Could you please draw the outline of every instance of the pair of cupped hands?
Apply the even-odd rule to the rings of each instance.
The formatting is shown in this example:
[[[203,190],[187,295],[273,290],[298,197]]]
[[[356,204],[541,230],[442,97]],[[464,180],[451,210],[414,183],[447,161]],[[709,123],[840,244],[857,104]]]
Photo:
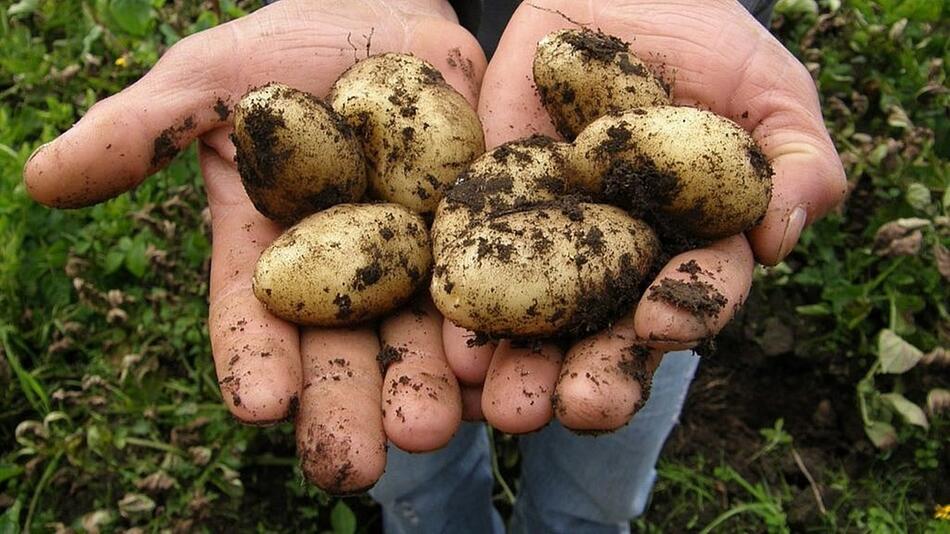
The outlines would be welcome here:
[[[648,383],[620,369],[636,353],[641,376],[650,377],[666,351],[686,349],[721,330],[748,295],[755,262],[776,265],[792,250],[804,226],[829,211],[846,193],[841,164],[824,126],[816,91],[808,71],[735,0],[589,0],[536,0],[522,4],[510,21],[490,65],[474,36],[459,25],[452,7],[444,0],[283,0],[249,16],[184,39],[171,48],[145,77],[124,91],[95,105],[78,124],[32,156],[24,171],[29,194],[46,205],[67,208],[98,203],[131,189],[168,161],[155,153],[165,132],[179,149],[196,138],[212,217],[213,237],[209,323],[213,353],[224,399],[237,419],[257,425],[276,422],[296,413],[298,451],[308,478],[333,492],[355,492],[372,485],[384,471],[387,440],[406,451],[430,451],[446,445],[463,419],[484,419],[500,430],[517,434],[539,429],[555,417],[571,429],[605,431],[625,425],[646,398]],[[234,103],[249,89],[275,80],[322,97],[358,53],[405,52],[428,60],[479,112],[488,148],[536,133],[557,136],[531,81],[534,45],[547,33],[577,23],[623,38],[642,59],[672,78],[675,103],[704,107],[733,120],[752,133],[775,169],[772,199],[764,220],[753,230],[674,257],[657,278],[688,279],[677,267],[693,259],[701,268],[698,276],[725,296],[729,303],[717,317],[702,319],[661,301],[642,299],[636,310],[606,329],[565,349],[557,344],[469,343],[473,335],[450,324],[425,298],[375,325],[346,329],[301,328],[270,315],[255,298],[250,283],[259,254],[282,230],[255,210],[244,191],[235,165],[230,122],[219,103]],[[402,357],[381,372],[376,356],[388,345]],[[636,343],[647,343],[650,354],[630,351]]]

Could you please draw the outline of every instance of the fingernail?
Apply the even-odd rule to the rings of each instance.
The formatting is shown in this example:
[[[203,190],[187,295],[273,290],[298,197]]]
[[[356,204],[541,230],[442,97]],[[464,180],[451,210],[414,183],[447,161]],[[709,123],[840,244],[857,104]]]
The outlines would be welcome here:
[[[790,253],[797,243],[804,228],[807,218],[807,212],[804,206],[796,206],[789,215],[776,262],[780,262]]]
[[[51,142],[49,142],[41,145],[34,150],[28,158],[27,163],[29,163],[38,153],[51,144]]]

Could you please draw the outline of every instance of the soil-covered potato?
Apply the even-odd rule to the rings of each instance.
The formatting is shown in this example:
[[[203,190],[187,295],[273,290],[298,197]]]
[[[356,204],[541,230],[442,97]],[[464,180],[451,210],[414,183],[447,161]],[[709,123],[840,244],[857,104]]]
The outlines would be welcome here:
[[[481,124],[475,111],[464,97],[447,84],[439,71],[423,60],[404,54],[388,53],[370,57],[357,63],[344,72],[332,87],[329,99],[331,105],[355,130],[362,143],[367,160],[371,194],[376,198],[401,204],[421,213],[433,213],[444,193],[455,181],[457,176],[472,161],[484,152],[484,139]]]
[[[575,140],[570,159],[573,173],[585,189],[618,205],[631,208],[636,212],[659,211],[665,223],[674,226],[685,235],[710,239],[722,238],[748,230],[764,217],[771,195],[772,167],[749,134],[732,121],[707,111],[687,107],[659,106],[605,116],[592,123]]]
[[[236,148],[238,168],[247,193],[256,208],[267,217],[287,226],[303,217],[336,204],[359,201],[367,189],[366,165],[359,142],[345,121],[327,105],[312,95],[277,83],[273,83],[248,92],[235,107],[233,140]]]
[[[350,325],[386,314],[406,302],[427,278],[432,260],[426,224],[419,215],[402,206],[394,204],[342,204],[306,217],[279,237],[261,254],[253,280],[253,292],[269,311],[282,318],[303,325],[328,326]]]
[[[603,328],[620,314],[632,309],[640,295],[642,282],[658,253],[659,244],[653,231],[644,223],[631,217],[620,208],[597,204],[576,203],[564,199],[519,211],[496,214],[449,243],[438,257],[430,289],[434,302],[444,316],[459,326],[495,337],[534,338],[591,332]]]
[[[439,204],[432,228],[433,249],[437,255],[446,243],[452,241],[472,225],[493,213],[504,211],[553,200],[572,191],[566,176],[567,168],[565,157],[570,146],[540,135],[501,145],[479,157],[459,177],[456,184],[451,188]]]
[[[538,43],[533,66],[533,76],[543,103],[559,133],[569,140],[573,140],[589,123],[606,114],[620,112],[635,108],[671,104],[669,89],[629,50],[629,44],[616,37],[586,29],[568,29],[549,34]]]

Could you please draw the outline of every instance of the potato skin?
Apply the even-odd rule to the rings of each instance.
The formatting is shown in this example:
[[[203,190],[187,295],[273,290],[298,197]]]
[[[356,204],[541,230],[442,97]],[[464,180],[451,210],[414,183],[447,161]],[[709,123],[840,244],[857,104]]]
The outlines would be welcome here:
[[[553,200],[572,191],[572,186],[566,175],[568,167],[566,161],[568,145],[543,136],[533,136],[528,138],[505,143],[484,154],[473,162],[468,169],[460,174],[455,185],[449,190],[439,204],[431,231],[434,252],[437,256],[447,242],[451,242],[469,227],[493,213],[504,211]]]
[[[239,172],[246,191],[255,207],[265,216],[287,226],[305,216],[339,203],[359,201],[367,187],[366,166],[359,142],[344,120],[328,106],[314,96],[281,84],[273,83],[251,91],[243,97],[234,109],[234,141]]]
[[[629,49],[629,44],[616,37],[586,29],[568,29],[549,34],[538,43],[533,66],[533,76],[544,106],[553,120],[558,132],[568,140],[573,140],[589,123],[606,114],[620,112],[635,108],[671,104],[669,90]]]
[[[423,60],[404,54],[388,53],[370,57],[357,63],[344,72],[333,86],[328,100],[333,108],[353,127],[361,141],[368,161],[370,192],[374,198],[401,204],[421,213],[433,213],[441,197],[461,171],[485,149],[481,124],[475,111],[464,97],[447,84],[439,71]]]
[[[645,224],[613,206],[558,201],[541,206],[495,216],[472,228],[446,247],[437,260],[430,289],[433,300],[444,316],[459,326],[495,337],[532,338],[591,332],[603,328],[619,314],[633,308],[640,294],[640,285],[658,254],[659,244],[654,232]]]
[[[329,326],[351,325],[386,314],[406,302],[427,278],[432,262],[429,238],[423,218],[404,207],[394,204],[342,204],[306,217],[275,240],[261,255],[253,279],[253,289],[256,296],[270,312],[282,318],[302,325]]]
[[[750,135],[732,121],[707,111],[686,107],[660,106],[633,110],[600,118],[585,129],[575,141],[570,159],[571,170],[587,190],[635,211],[659,210],[664,221],[686,235],[711,239],[723,238],[748,230],[764,216],[771,197],[772,168]]]

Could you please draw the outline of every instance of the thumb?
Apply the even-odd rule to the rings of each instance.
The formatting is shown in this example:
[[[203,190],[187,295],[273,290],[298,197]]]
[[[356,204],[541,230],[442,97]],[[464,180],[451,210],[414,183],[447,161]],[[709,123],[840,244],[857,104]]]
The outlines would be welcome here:
[[[113,197],[136,186],[147,176],[165,166],[180,150],[202,134],[226,122],[229,118],[231,94],[227,88],[229,57],[233,57],[233,37],[225,25],[182,40],[171,48],[148,74],[124,91],[98,103],[73,127],[52,142],[39,148],[28,160],[23,173],[27,190],[34,199],[51,207],[74,208],[93,204]]]

